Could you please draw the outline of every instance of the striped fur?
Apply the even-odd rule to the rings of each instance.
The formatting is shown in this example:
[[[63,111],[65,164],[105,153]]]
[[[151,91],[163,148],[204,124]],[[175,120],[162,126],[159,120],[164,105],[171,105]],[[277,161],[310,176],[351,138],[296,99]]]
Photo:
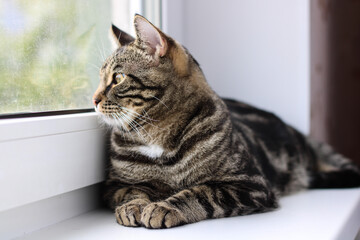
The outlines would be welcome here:
[[[96,109],[104,120],[112,126],[110,159],[107,177],[105,198],[110,207],[114,209],[118,223],[127,226],[144,226],[148,228],[167,228],[211,218],[220,218],[269,211],[278,207],[278,197],[312,187],[352,187],[360,185],[359,171],[349,160],[334,152],[330,147],[310,140],[283,122],[273,114],[233,100],[222,99],[215,94],[206,82],[205,78],[198,64],[184,47],[163,33],[138,14],[134,19],[138,38],[134,39],[114,26],[112,29],[119,48],[106,60],[100,72],[101,82],[94,96]],[[125,78],[118,82],[115,77],[124,73]],[[336,176],[346,177],[345,182]]]

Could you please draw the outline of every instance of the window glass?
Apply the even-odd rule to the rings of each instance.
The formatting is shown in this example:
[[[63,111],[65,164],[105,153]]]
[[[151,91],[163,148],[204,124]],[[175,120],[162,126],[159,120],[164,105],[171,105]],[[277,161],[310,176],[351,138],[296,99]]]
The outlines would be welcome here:
[[[109,39],[109,32],[111,21],[127,32],[133,33],[132,24],[134,13],[141,13],[145,2],[133,0],[40,0],[0,0],[0,114],[27,112],[36,112],[88,108],[92,108],[91,97],[99,82],[99,68],[106,57],[111,53],[112,49]]]

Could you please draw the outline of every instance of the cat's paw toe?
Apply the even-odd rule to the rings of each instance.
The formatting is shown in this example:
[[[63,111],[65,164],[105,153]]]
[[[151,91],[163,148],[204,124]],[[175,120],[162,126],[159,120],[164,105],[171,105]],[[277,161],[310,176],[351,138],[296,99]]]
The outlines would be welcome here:
[[[116,207],[115,212],[116,219],[119,224],[126,226],[136,227],[141,226],[141,214],[144,208],[149,202],[146,201],[141,199],[136,199],[120,206]]]
[[[176,209],[173,208],[167,204],[163,202],[159,202],[157,203],[152,203],[146,206],[143,211],[141,215],[141,223],[147,228],[168,228],[177,226],[181,225],[185,223],[184,218],[180,212]]]

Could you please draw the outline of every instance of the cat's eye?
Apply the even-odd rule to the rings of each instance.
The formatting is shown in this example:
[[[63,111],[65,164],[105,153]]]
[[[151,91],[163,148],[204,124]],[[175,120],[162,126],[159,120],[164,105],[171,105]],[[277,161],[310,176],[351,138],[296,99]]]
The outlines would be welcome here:
[[[123,73],[117,73],[115,77],[117,83],[121,83],[125,78],[127,76]]]

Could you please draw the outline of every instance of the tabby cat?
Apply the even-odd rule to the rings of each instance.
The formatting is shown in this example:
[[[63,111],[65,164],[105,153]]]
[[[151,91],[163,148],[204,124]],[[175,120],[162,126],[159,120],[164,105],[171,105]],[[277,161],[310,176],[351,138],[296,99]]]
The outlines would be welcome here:
[[[107,176],[105,198],[110,207],[115,210],[115,215],[118,223],[125,226],[143,226],[147,228],[167,228],[212,218],[219,218],[263,212],[278,208],[278,197],[308,188],[349,187],[360,186],[360,171],[347,159],[335,152],[327,145],[314,142],[286,124],[273,114],[240,102],[220,98],[208,85],[198,63],[184,47],[161,31],[140,15],[135,15],[134,21],[136,39],[114,26],[110,29],[119,48],[105,61],[100,71],[101,82],[93,98],[96,110],[104,121],[112,126],[110,158]]]

